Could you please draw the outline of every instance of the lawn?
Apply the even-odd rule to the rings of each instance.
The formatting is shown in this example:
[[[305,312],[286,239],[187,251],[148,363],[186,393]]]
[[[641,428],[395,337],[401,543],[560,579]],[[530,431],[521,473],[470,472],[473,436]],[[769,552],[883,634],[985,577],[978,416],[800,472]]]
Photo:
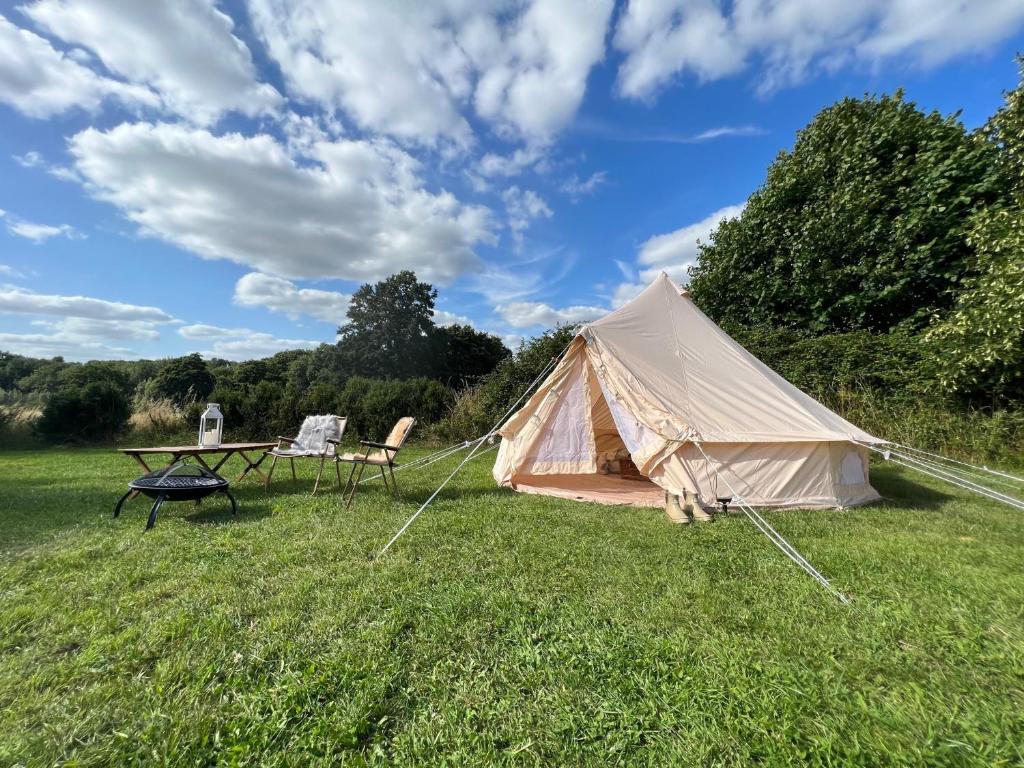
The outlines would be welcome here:
[[[850,511],[773,511],[767,518],[854,602],[843,607],[777,551],[742,516],[704,525],[672,526],[658,510],[607,507],[512,493],[495,487],[489,475],[493,454],[472,462],[383,560],[370,560],[456,460],[404,475],[403,500],[393,503],[376,483],[366,484],[350,510],[340,509],[336,492],[311,497],[310,467],[298,484],[283,475],[268,495],[256,483],[239,486],[237,518],[221,500],[165,506],[154,531],[143,532],[148,503],[141,498],[112,520],[111,507],[136,470],[130,461],[106,450],[0,452],[0,765],[123,765],[131,763],[213,765],[443,764],[454,765],[1021,765],[1024,759],[1024,516],[1012,509],[966,498],[888,467],[875,467],[872,480],[888,502]]]

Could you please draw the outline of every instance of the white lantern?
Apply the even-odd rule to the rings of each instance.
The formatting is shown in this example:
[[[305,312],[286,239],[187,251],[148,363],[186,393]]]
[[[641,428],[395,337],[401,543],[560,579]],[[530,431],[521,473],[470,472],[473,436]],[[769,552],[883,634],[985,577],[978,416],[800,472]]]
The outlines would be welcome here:
[[[220,411],[218,403],[209,403],[201,418],[199,432],[199,447],[218,447],[221,442],[223,427],[223,416]]]

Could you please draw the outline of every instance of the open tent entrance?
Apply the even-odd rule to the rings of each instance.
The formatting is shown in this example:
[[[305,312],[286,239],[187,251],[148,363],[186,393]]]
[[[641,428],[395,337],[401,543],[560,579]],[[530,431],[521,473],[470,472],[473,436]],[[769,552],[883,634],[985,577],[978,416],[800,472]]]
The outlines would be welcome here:
[[[666,491],[633,469],[629,450],[613,415],[604,390],[586,354],[577,356],[578,364],[573,366],[562,387],[548,394],[555,400],[553,425],[536,444],[528,459],[528,471],[516,474],[511,482],[518,491],[607,504],[655,507],[664,507]],[[565,464],[564,471],[549,472]],[[626,417],[620,413],[620,423]]]

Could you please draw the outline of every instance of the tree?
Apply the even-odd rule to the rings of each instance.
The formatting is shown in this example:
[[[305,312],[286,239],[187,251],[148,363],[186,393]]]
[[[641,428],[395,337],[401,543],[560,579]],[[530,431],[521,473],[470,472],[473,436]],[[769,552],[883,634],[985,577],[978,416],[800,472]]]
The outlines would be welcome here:
[[[438,360],[442,361],[437,374],[451,386],[462,386],[468,383],[475,383],[495,369],[500,362],[511,356],[511,352],[497,336],[476,330],[469,325],[454,325],[438,328],[435,333],[439,350]]]
[[[110,442],[126,427],[131,411],[129,399],[119,387],[109,381],[93,381],[80,388],[68,388],[60,390],[49,398],[35,427],[37,432],[48,441],[55,442],[79,441],[86,442],[102,441]]]
[[[0,390],[12,390],[19,389],[20,382],[30,376],[44,361],[0,351]]]
[[[421,375],[432,375],[435,367],[432,352],[434,325],[432,317],[437,292],[430,284],[418,281],[414,273],[406,270],[373,284],[363,284],[353,295],[347,314],[349,322],[338,329],[343,356],[348,375],[403,379]]]
[[[36,361],[38,364],[32,368],[31,372],[17,383],[17,388],[23,392],[52,393],[60,389],[62,385],[62,375],[64,371],[70,364],[66,363],[62,357],[56,357],[45,361]]]
[[[739,218],[723,222],[700,248],[690,287],[696,302],[716,320],[751,325],[784,325],[820,333],[862,329],[885,332],[899,325],[915,330],[952,305],[957,287],[973,270],[968,238],[970,214],[1006,196],[1005,179],[997,167],[998,148],[965,130],[955,115],[925,114],[898,94],[891,96],[846,99],[822,111],[799,135],[792,151],[780,153],[768,171],[766,183],[751,196]]]
[[[968,395],[983,393],[996,400],[1024,398],[1024,59],[1019,59],[1021,80],[1016,89],[1006,94],[1005,105],[985,124],[984,133],[988,142],[999,149],[1000,168],[1012,189],[1011,200],[980,211],[972,217],[969,240],[975,251],[976,274],[966,282],[953,310],[947,317],[939,317],[927,335],[939,364],[941,386],[950,391]]]
[[[155,394],[172,399],[180,405],[192,400],[202,400],[208,397],[214,387],[214,380],[200,354],[192,354],[168,362],[153,379],[152,390]]]
[[[130,394],[132,388],[129,373],[118,363],[107,361],[90,361],[85,363],[69,365],[62,370],[59,377],[61,389],[79,389],[91,383],[98,382],[107,382],[118,388],[126,395]]]

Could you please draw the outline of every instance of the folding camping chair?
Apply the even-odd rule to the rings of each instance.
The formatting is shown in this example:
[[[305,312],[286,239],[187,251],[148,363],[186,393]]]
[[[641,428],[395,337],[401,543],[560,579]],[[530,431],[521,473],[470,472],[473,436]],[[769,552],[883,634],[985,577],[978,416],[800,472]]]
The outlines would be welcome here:
[[[366,465],[378,466],[385,485],[397,499],[397,485],[394,475],[395,458],[406,440],[415,423],[415,419],[411,417],[403,417],[396,422],[384,443],[362,440],[360,443],[365,452],[361,453],[348,453],[334,457],[335,465],[340,477],[339,462],[352,463],[352,468],[343,495],[346,509],[350,506]],[[369,447],[373,452],[365,451]],[[387,479],[390,474],[390,485]],[[385,466],[389,472],[385,474]]]
[[[337,447],[345,430],[347,418],[333,415],[316,415],[306,417],[297,436],[293,438],[278,436],[278,446],[266,453],[274,458],[266,478],[265,488],[269,488],[271,478],[278,458],[286,458],[290,461],[293,480],[296,479],[294,460],[298,458],[319,459],[320,463],[313,491],[314,495],[318,488],[325,462],[329,459],[335,459],[337,455]],[[339,491],[341,488],[340,470],[337,474]]]

